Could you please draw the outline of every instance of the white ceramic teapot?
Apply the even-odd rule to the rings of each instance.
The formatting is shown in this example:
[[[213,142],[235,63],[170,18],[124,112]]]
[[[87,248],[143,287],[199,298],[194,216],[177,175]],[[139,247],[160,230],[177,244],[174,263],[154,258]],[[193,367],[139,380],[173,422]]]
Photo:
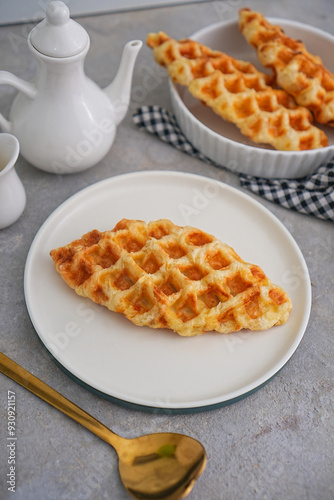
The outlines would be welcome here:
[[[90,43],[89,36],[82,26],[70,18],[70,14],[66,5],[60,1],[52,1],[47,7],[46,18],[30,31],[28,38],[28,46],[37,59],[38,66],[34,81],[29,83],[6,71],[0,71],[0,83],[12,85],[20,91],[15,98],[10,111],[9,121],[0,114],[0,125],[3,131],[15,135],[19,141],[22,156],[30,163],[42,170],[58,174],[79,172],[89,168],[101,160],[109,150],[113,142],[117,126],[125,116],[129,105],[133,70],[135,61],[142,44],[139,40],[130,41],[125,45],[118,72],[112,83],[102,90],[84,74],[84,59],[88,51]]]

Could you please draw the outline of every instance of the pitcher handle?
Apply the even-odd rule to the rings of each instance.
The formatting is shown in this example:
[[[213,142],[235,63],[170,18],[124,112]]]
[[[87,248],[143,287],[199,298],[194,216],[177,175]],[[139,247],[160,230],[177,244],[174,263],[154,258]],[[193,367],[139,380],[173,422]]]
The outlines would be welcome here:
[[[0,71],[0,84],[6,84],[10,85],[14,87],[18,90],[22,92],[28,97],[32,99],[36,96],[37,90],[35,86],[31,83],[25,81],[17,77],[13,74],[9,72],[5,71]],[[0,113],[0,126],[4,132],[11,132],[12,124]]]

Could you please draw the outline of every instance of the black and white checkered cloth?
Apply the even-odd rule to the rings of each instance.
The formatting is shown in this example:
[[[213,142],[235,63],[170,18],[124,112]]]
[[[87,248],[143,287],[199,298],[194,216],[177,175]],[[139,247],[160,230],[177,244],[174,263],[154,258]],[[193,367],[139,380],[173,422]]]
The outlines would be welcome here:
[[[331,161],[318,167],[314,173],[306,177],[295,179],[268,179],[239,174],[240,184],[255,193],[273,202],[305,214],[311,214],[319,218],[334,221],[334,157]],[[133,120],[137,127],[155,135],[165,142],[184,152],[219,168],[226,168],[212,161],[198,150],[189,142],[180,129],[174,115],[159,106],[152,105],[139,107],[133,116]]]

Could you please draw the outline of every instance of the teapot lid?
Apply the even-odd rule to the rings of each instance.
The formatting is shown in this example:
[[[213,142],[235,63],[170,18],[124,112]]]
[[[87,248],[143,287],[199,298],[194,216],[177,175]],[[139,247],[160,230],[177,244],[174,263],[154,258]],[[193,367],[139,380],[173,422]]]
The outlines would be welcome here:
[[[89,42],[89,36],[82,26],[70,18],[70,13],[68,8],[62,1],[53,1],[48,4],[46,12],[46,18],[33,29],[30,34],[30,41],[33,47],[40,52],[45,55],[58,58],[65,57],[69,57],[78,54],[86,47]]]

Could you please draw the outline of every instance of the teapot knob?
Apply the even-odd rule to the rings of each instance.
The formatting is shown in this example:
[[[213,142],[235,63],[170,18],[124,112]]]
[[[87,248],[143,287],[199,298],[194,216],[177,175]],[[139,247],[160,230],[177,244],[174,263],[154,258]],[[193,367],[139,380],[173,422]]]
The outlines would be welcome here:
[[[70,17],[70,12],[66,4],[61,1],[51,1],[47,7],[46,14],[46,18],[48,23],[55,26],[60,25],[66,24]]]
[[[46,10],[46,18],[31,30],[29,37],[31,44],[38,52],[47,56],[63,58],[72,56],[81,53],[88,49],[89,45],[89,36],[82,26],[70,18],[70,12],[67,6],[64,2],[55,0],[49,3]]]

